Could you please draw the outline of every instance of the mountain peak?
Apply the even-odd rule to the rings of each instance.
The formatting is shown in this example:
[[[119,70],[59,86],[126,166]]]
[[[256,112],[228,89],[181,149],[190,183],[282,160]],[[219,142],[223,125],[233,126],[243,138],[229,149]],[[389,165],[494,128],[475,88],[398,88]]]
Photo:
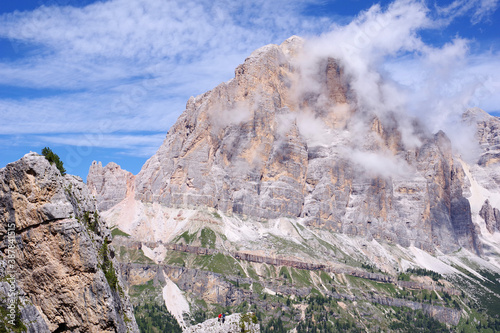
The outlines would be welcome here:
[[[466,110],[462,115],[462,119],[465,121],[476,121],[474,122],[483,121],[487,121],[492,118],[492,116],[483,110],[477,107],[473,107]]]
[[[470,217],[456,216],[450,213],[457,204],[466,212],[467,201],[462,194],[464,175],[460,165],[454,162],[450,142],[444,133],[419,137],[420,144],[407,148],[396,117],[382,117],[357,111],[355,102],[350,100],[349,79],[335,59],[320,59],[304,66],[293,61],[303,44],[301,37],[293,36],[280,45],[267,45],[255,51],[235,71],[235,78],[198,97],[189,100],[185,111],[170,130],[164,143],[153,157],[149,159],[135,179],[135,188],[127,187],[119,198],[132,191],[136,199],[145,202],[156,202],[172,207],[208,207],[229,214],[236,214],[258,219],[272,219],[284,216],[302,219],[309,227],[371,238],[384,239],[406,246],[412,245],[432,252],[437,247],[446,252],[465,247],[474,251],[480,251]]]
[[[102,211],[109,209],[121,201],[130,193],[132,193],[134,184],[135,176],[131,173],[120,168],[120,166],[113,162],[108,163],[104,168],[101,162],[94,161],[91,166],[87,178],[87,185],[90,191],[98,200],[98,209]]]

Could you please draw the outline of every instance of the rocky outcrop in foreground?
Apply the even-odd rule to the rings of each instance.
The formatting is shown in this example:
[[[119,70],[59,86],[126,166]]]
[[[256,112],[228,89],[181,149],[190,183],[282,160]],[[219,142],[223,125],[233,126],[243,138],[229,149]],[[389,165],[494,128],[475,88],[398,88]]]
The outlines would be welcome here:
[[[42,156],[31,153],[0,170],[0,275],[3,281],[9,282],[8,288],[16,289],[18,295],[6,299],[5,282],[0,287],[1,298],[0,305],[10,311],[9,304],[17,304],[14,311],[30,332],[138,332],[132,308],[116,273],[113,248],[107,248],[111,233],[100,220],[95,201],[90,195],[86,186],[80,178],[68,175],[64,176]]]
[[[260,328],[258,324],[251,323],[247,322],[243,323],[241,314],[238,313],[226,316],[224,323],[220,322],[217,318],[210,319],[200,324],[187,328],[183,333],[228,333],[243,332],[241,325],[244,325],[245,332],[252,333],[256,333],[260,332]]]

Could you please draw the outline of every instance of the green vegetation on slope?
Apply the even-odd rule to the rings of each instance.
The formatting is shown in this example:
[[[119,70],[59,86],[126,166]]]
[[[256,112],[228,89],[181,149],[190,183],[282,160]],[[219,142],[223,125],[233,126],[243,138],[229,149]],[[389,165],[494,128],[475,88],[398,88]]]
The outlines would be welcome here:
[[[154,295],[154,292],[155,294],[157,288],[154,285],[154,280],[150,280],[145,283],[146,284],[136,285],[132,285],[129,289],[129,295],[132,297],[136,297],[147,294],[150,295]]]
[[[313,285],[310,274],[310,271],[301,269],[296,269],[292,267],[293,268],[290,268],[292,279],[294,284],[299,287],[302,286],[309,286]]]
[[[196,237],[196,234],[198,233],[193,233],[191,234],[187,231],[186,231],[182,233],[182,234],[175,238],[173,242],[175,243],[179,243],[180,240],[183,239],[185,244],[191,244],[192,242]]]
[[[409,268],[411,269],[407,269],[405,273],[400,273],[398,277],[398,280],[406,281],[410,281],[410,276],[413,274],[419,276],[427,276],[431,277],[433,281],[438,281],[438,280],[443,278],[444,277],[440,274],[436,272],[429,270],[421,268]]]
[[[255,314],[253,313],[246,313],[241,315],[239,325],[240,328],[242,333],[247,333],[251,332],[250,328],[252,324],[257,324],[258,320]]]
[[[215,249],[216,237],[216,233],[212,230],[207,228],[203,228],[200,233],[200,237],[201,247]]]
[[[486,310],[491,316],[496,316],[497,318],[500,314],[500,275],[486,270],[481,270],[479,273],[487,279],[479,282],[485,287],[492,291],[486,293],[480,297],[479,302],[478,308],[482,308]]]
[[[222,299],[217,298],[218,303],[207,297],[206,287],[189,288],[191,281],[182,281],[184,291],[190,301],[191,315],[185,319],[193,324],[211,318],[222,312],[231,313],[255,312],[261,327],[261,332],[287,332],[295,328],[299,332],[428,332],[494,332],[500,324],[499,320],[487,314],[485,310],[495,311],[495,298],[487,293],[474,294],[474,298],[454,292],[453,288],[462,288],[462,284],[454,281],[448,275],[444,277],[433,271],[417,268],[408,270],[399,276],[402,280],[415,280],[414,276],[428,276],[427,282],[433,279],[440,288],[445,286],[445,290],[412,289],[413,284],[400,284],[378,281],[346,274],[328,272],[320,270],[307,270],[286,266],[279,266],[236,259],[225,252],[206,255],[169,250],[164,262],[169,265],[186,267],[181,272],[187,272],[191,269],[214,272],[218,274],[202,274],[213,285],[223,286]],[[178,235],[174,242],[207,248],[216,249],[216,242],[224,236],[206,226],[195,231],[191,230]],[[373,273],[386,274],[371,264],[359,258],[350,257],[337,249],[340,261]],[[131,297],[143,303],[145,294],[152,295],[162,292],[151,281],[143,285],[130,287]],[[290,244],[278,237],[268,237],[279,251],[302,252],[300,244]],[[487,285],[490,291],[498,292],[496,283],[499,276],[489,272],[488,281],[480,281],[475,278],[470,283],[476,289]],[[459,315],[453,310],[462,310],[462,319],[458,326],[447,327],[436,319],[446,320],[446,314]],[[129,263],[132,256],[142,262],[143,251],[122,249],[120,257],[126,257]],[[412,302],[423,304],[423,311],[413,311],[404,306],[412,306]],[[450,312],[443,312],[433,306],[450,308]],[[440,279],[452,282],[450,286]],[[310,252],[316,251],[311,247]]]
[[[190,254],[185,252],[171,251],[172,252],[168,252],[164,262],[169,265],[175,265],[185,267],[190,256]]]
[[[118,284],[118,278],[116,275],[115,269],[114,269],[112,261],[109,259],[108,254],[108,247],[107,240],[104,240],[103,244],[100,250],[99,249],[99,254],[102,260],[101,268],[104,273],[110,287],[114,290],[121,289]]]
[[[286,333],[289,331],[284,327],[283,322],[280,317],[276,318],[273,317],[265,326],[261,324],[261,333]]]
[[[116,227],[111,230],[111,234],[113,238],[117,236],[123,236],[128,238],[130,235],[121,230],[117,227]]]
[[[205,269],[213,272],[228,275],[236,275],[246,277],[246,275],[244,271],[240,265],[237,260],[232,257],[225,255],[221,253],[218,253],[214,255],[201,255],[196,257],[193,263],[193,266],[201,269]]]
[[[154,261],[147,257],[141,249],[128,248],[124,246],[120,246],[118,257],[121,262],[141,263],[146,264],[154,264]]]
[[[410,333],[414,332],[431,333],[441,333],[450,332],[450,330],[443,324],[429,316],[424,314],[421,310],[413,310],[409,308],[405,308],[393,307],[394,311],[390,312],[390,317],[393,319],[389,326],[390,329],[395,332],[406,332]]]
[[[98,219],[99,215],[98,215],[97,211],[94,212],[92,216],[91,216],[89,211],[84,211],[83,216],[83,221],[89,231],[91,231],[94,233],[98,233]]]
[[[202,228],[202,229],[192,233],[186,231],[181,234],[174,239],[173,242],[174,243],[198,246],[205,248],[215,249],[216,242],[217,236],[215,232],[209,228]],[[219,235],[224,239],[226,237],[223,235]]]
[[[167,309],[164,304],[159,305],[155,304],[146,304],[142,305],[138,305],[134,307],[134,313],[139,329],[141,333],[180,333],[183,331],[176,320]]]
[[[18,300],[14,303],[14,319],[7,316],[11,314],[10,309],[7,308],[8,305],[0,304],[0,333],[14,332],[17,333],[26,332],[27,328],[21,320],[21,313],[18,304]]]

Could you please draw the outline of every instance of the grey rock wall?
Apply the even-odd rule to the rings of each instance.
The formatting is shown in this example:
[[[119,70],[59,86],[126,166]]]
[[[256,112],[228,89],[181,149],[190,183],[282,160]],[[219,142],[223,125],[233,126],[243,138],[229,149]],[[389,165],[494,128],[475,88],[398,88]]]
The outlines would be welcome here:
[[[104,255],[115,265],[112,248],[105,252],[104,244],[110,240],[110,232],[100,219],[96,207],[96,203],[80,178],[68,175],[64,176],[42,156],[32,153],[0,170],[0,250],[2,257],[0,261],[6,269],[1,272],[3,278],[14,277],[19,290],[22,319],[31,332],[67,331],[74,332],[138,332],[132,308],[127,296],[122,292],[122,285],[119,280],[116,287],[110,285],[103,271]],[[15,242],[10,242],[9,235],[12,231],[15,236]],[[14,251],[14,261],[9,261],[10,250]]]
[[[112,162],[103,167],[101,162],[94,161],[90,167],[87,179],[87,186],[92,194],[96,197],[98,204],[98,210],[103,211],[107,210],[123,200],[128,194],[133,192],[135,177],[132,173],[122,169],[117,164]]]
[[[496,231],[500,230],[500,212],[497,208],[493,208],[490,204],[489,200],[486,200],[483,205],[479,213],[480,215],[484,220],[485,221],[487,230],[492,234]]]
[[[348,234],[380,239],[405,246],[413,245],[431,252],[436,248],[448,253],[464,246],[478,254],[481,250],[470,214],[470,206],[462,191],[466,180],[461,165],[454,160],[450,141],[443,132],[428,134],[415,122],[413,130],[422,144],[416,147],[405,147],[396,116],[379,118],[374,114],[360,113],[349,99],[352,93],[341,65],[332,59],[319,60],[314,77],[320,88],[309,90],[303,87],[307,77],[295,63],[299,56],[303,40],[293,37],[280,45],[269,45],[255,51],[235,72],[235,78],[198,97],[190,99],[183,114],[169,131],[163,144],[155,155],[148,160],[135,180],[135,198],[147,202],[159,202],[169,206],[194,207],[213,207],[227,214],[236,214],[261,219],[269,219],[285,216],[305,218],[309,226]],[[388,164],[382,170],[376,164]]]

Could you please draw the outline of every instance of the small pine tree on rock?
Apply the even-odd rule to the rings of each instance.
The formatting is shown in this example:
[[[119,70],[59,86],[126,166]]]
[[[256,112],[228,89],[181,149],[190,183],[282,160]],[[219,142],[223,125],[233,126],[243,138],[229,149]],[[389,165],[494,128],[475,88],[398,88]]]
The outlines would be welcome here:
[[[54,164],[63,176],[67,173],[63,166],[63,162],[60,160],[59,156],[52,151],[49,147],[46,147],[42,149],[42,155],[52,164]]]

